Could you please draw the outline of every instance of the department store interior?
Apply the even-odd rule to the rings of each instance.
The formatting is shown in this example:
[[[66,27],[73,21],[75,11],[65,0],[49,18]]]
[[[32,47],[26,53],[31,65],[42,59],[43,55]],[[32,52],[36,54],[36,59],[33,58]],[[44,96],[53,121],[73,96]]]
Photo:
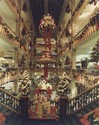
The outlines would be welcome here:
[[[99,0],[0,0],[0,125],[99,125]]]

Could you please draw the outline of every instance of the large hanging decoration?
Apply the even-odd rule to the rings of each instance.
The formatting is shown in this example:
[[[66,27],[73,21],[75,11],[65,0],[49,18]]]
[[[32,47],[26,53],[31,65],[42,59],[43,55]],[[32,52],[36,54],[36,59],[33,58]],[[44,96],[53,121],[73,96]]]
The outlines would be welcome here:
[[[43,20],[42,18],[39,26],[40,33],[43,34],[46,32],[44,31],[50,31],[53,35],[55,33],[55,29],[56,27],[55,22],[51,15],[50,14],[44,15]]]
[[[40,32],[43,38],[44,43],[44,47],[43,54],[40,59],[39,61],[43,63],[44,65],[44,74],[43,79],[41,76],[40,81],[40,83],[39,81],[34,91],[34,95],[33,102],[31,102],[29,106],[30,106],[29,109],[29,118],[32,119],[57,119],[59,118],[58,113],[59,115],[58,108],[58,94],[57,96],[56,91],[53,91],[53,87],[50,83],[48,77],[48,63],[52,62],[51,53],[51,34],[52,36],[55,32],[55,28],[56,26],[54,20],[53,18],[52,20],[52,15],[51,17],[48,13],[47,15],[44,15],[43,20],[42,18],[39,26],[39,28]],[[37,79],[36,82],[37,84]]]
[[[48,63],[52,61],[51,56],[51,35],[55,33],[55,29],[56,27],[55,22],[51,15],[50,14],[44,15],[43,20],[42,18],[39,26],[40,33],[43,35],[44,42],[44,46],[45,46],[42,57],[41,56],[40,61],[44,63],[44,77],[47,78],[48,76]]]

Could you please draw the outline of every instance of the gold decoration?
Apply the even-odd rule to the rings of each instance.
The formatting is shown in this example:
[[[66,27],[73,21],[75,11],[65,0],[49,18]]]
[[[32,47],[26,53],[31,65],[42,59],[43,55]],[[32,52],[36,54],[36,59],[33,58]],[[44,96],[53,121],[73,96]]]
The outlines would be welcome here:
[[[39,26],[40,33],[41,32],[43,34],[45,30],[50,30],[53,34],[55,32],[55,28],[56,28],[55,22],[51,15],[49,14],[45,15],[44,14],[43,20],[42,18]]]

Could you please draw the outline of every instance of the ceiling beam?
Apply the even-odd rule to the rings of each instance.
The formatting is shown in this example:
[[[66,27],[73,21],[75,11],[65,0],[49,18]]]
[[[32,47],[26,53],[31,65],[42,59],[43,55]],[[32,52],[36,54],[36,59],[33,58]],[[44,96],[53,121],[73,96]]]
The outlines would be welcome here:
[[[29,11],[32,24],[33,25],[33,29],[35,29],[35,25],[33,16],[30,4],[29,0],[25,0]],[[35,33],[35,30],[32,31]]]
[[[79,16],[83,11],[87,5],[88,4],[88,0],[84,0],[84,2],[83,2],[81,7],[79,9],[75,14],[72,19],[74,21],[72,22],[76,21]]]
[[[64,1],[60,14],[58,22],[58,25],[57,26],[59,27],[62,21],[65,14],[65,9],[68,2],[66,1],[68,0],[64,0]]]
[[[44,0],[44,10],[46,12],[44,12],[46,16],[48,12],[48,0]]]

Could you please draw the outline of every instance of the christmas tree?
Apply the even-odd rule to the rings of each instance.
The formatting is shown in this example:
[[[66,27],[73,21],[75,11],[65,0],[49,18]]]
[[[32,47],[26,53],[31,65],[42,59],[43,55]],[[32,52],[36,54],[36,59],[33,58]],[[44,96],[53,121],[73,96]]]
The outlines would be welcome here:
[[[93,47],[91,54],[91,62],[95,62],[98,66],[99,58],[99,41],[97,41],[97,44],[96,42],[95,47]]]

